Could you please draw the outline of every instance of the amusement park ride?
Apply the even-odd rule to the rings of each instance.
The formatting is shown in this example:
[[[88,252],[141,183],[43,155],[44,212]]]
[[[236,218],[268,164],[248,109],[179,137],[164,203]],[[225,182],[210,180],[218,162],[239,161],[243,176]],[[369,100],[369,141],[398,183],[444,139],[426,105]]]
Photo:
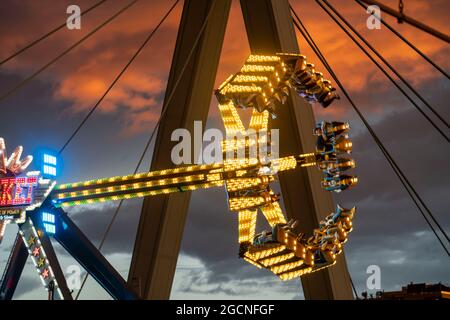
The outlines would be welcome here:
[[[0,281],[0,300],[12,299],[27,259],[31,259],[50,299],[73,299],[51,241],[56,240],[111,296],[115,299],[169,299],[192,190],[224,187],[230,211],[235,212],[238,220],[238,257],[256,267],[268,270],[281,280],[300,279],[305,299],[353,299],[351,283],[342,247],[351,231],[355,208],[335,207],[331,192],[340,192],[354,186],[359,180],[345,172],[355,167],[355,161],[349,157],[353,145],[348,138],[349,124],[345,122],[329,121],[316,122],[311,104],[319,104],[325,108],[339,98],[331,83],[299,52],[289,0],[239,0],[251,54],[239,71],[214,90],[215,82],[232,0],[183,0],[183,7],[163,104],[157,130],[150,171],[134,174],[58,185],[55,180],[59,171],[59,160],[53,153],[40,156],[41,171],[26,171],[32,161],[31,155],[21,160],[23,149],[19,146],[8,158],[4,141],[0,137],[0,243],[8,224],[17,223],[19,230]],[[115,269],[69,217],[63,208],[109,201],[123,201],[132,198],[144,198],[127,281]],[[192,130],[194,121],[206,122],[213,91],[227,136],[222,142],[222,161],[205,164],[176,166],[171,159],[172,148],[171,135],[177,128]],[[252,114],[248,127],[244,126],[239,109],[251,109]],[[260,212],[268,224],[267,230],[256,230],[256,220]],[[112,84],[116,82],[150,38],[147,39]],[[277,179],[282,194],[276,194],[271,187]],[[270,132],[278,128],[280,135],[279,142]],[[94,110],[111,89],[113,84],[95,106]],[[175,1],[166,17],[179,1]],[[59,152],[73,139],[73,135]]]
[[[50,155],[43,156],[43,172],[24,172],[32,161],[31,155],[21,161],[22,147],[18,147],[8,159],[4,141],[0,138],[0,223],[1,237],[8,222],[19,225],[19,233],[2,279],[0,294],[2,299],[11,299],[27,255],[31,258],[44,285],[54,299],[72,299],[49,238],[55,238],[115,299],[134,299],[138,298],[121,277],[75,225],[63,210],[64,207],[190,191],[200,189],[225,186],[230,211],[238,212],[239,228],[239,257],[259,268],[266,268],[283,280],[288,280],[332,266],[352,230],[352,224],[355,208],[348,209],[338,206],[335,212],[326,217],[310,235],[295,232],[296,221],[287,222],[279,203],[279,195],[275,194],[270,185],[275,180],[278,173],[302,167],[315,166],[325,174],[320,186],[328,191],[339,192],[355,185],[358,178],[343,173],[356,166],[354,160],[342,156],[351,152],[352,144],[347,135],[349,128],[348,122],[320,122],[313,132],[317,137],[316,150],[303,154],[277,158],[271,158],[270,146],[272,142],[268,129],[269,117],[276,117],[278,109],[283,107],[291,88],[311,103],[315,102],[327,107],[338,97],[330,83],[301,54],[281,53],[273,55],[250,55],[239,72],[229,77],[216,91],[220,113],[225,127],[227,139],[222,142],[223,162],[219,163],[176,167],[177,168],[58,185],[53,179],[57,172],[57,158]],[[256,234],[256,222],[258,211],[262,213],[272,229]],[[238,108],[253,108],[249,129],[245,128],[238,113]],[[251,136],[247,134],[252,129],[258,134]]]
[[[86,271],[90,275],[115,299],[169,299],[171,291],[192,191],[199,189],[224,187],[229,209],[238,216],[238,257],[256,267],[268,270],[281,280],[300,279],[305,299],[352,299],[356,291],[347,269],[343,247],[353,227],[355,208],[335,207],[331,192],[342,192],[358,183],[357,177],[345,173],[356,165],[348,155],[352,150],[352,144],[348,137],[350,126],[347,122],[323,121],[317,123],[311,105],[318,104],[325,108],[339,98],[331,83],[300,53],[294,24],[345,96],[445,251],[450,254],[427,214],[448,241],[448,236],[351,98],[288,0],[239,0],[250,52],[242,68],[214,90],[232,0],[184,0],[161,113],[133,174],[58,185],[55,180],[60,170],[58,157],[50,153],[43,154],[40,160],[41,171],[26,171],[34,159],[30,155],[22,159],[23,148],[19,147],[8,157],[4,140],[0,137],[0,243],[8,224],[17,224],[19,229],[0,282],[0,300],[12,299],[26,262],[30,257],[50,299],[73,299],[51,241],[56,240]],[[221,150],[213,163],[178,166],[172,157],[174,142],[171,135],[178,129],[196,132],[195,122],[206,123],[213,90],[219,104],[218,108],[227,136],[221,142]],[[99,251],[125,199],[144,198],[126,282]],[[362,42],[448,127],[446,121],[327,0],[315,1],[422,114],[448,142],[448,136],[426,114],[364,47]],[[65,212],[63,208],[120,200],[98,250]],[[376,1],[356,0],[359,5],[390,30],[448,78],[448,74],[367,6],[379,5],[384,12],[447,42],[450,37],[403,14],[401,0],[398,13]],[[65,149],[180,1],[174,0],[173,4],[62,147],[58,155]],[[0,102],[25,84],[138,1],[134,0],[29,77],[0,97]],[[150,171],[136,174],[153,140],[154,144]],[[62,28],[63,24],[0,62],[0,66]],[[250,124],[245,128],[239,109],[251,109]],[[256,230],[257,217],[261,212],[268,224],[267,230]],[[272,188],[274,181],[279,181],[280,194],[276,194]],[[100,1],[85,13],[106,2]],[[161,62],[150,56],[151,64]],[[194,146],[194,157],[200,151]],[[279,136],[271,132],[278,129]]]

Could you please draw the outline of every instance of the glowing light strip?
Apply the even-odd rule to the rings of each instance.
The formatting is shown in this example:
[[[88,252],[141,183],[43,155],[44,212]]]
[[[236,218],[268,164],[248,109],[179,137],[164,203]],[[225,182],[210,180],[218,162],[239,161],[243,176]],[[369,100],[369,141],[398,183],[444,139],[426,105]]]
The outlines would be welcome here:
[[[284,223],[286,223],[286,220],[284,216],[281,208],[278,202],[274,202],[260,208],[263,213],[270,226],[272,227],[277,224]]]
[[[272,257],[267,258],[262,260],[259,260],[257,261],[267,267],[269,267],[287,260],[291,259],[295,257],[294,253],[290,252],[288,253],[283,255]]]
[[[267,55],[250,55],[248,59],[247,58],[247,62],[251,63],[252,62],[278,62],[282,59],[278,56],[274,55],[271,56]]]
[[[270,269],[273,273],[278,274],[283,273],[289,270],[299,267],[304,264],[304,262],[303,260],[299,260],[297,261],[296,261],[281,265],[272,267]]]
[[[256,225],[257,212],[256,210],[250,211],[252,210],[242,210],[244,211],[239,211],[239,217],[238,215],[239,223],[239,243],[248,242],[252,242],[255,235]]]
[[[277,243],[277,244],[264,245],[264,246],[260,248],[256,246],[251,247],[247,253],[251,257],[255,260],[257,260],[265,258],[283,251],[286,250],[286,246]]]
[[[241,68],[241,72],[246,73],[265,72],[275,72],[275,67],[273,66],[255,65],[245,65]]]
[[[260,186],[262,186],[272,181],[274,181],[274,177],[272,176],[268,176],[267,179],[262,179],[266,177],[250,178],[228,179],[226,182],[227,191],[232,192],[240,190],[247,190],[253,187]]]
[[[287,157],[276,159],[271,162],[272,167],[276,168],[279,171],[283,171],[295,169],[297,165],[297,161],[294,156],[291,156]]]
[[[246,130],[233,103],[231,101],[226,104],[219,104],[219,110],[225,126],[227,136],[235,137],[238,133],[242,135],[246,135]]]
[[[244,260],[249,263],[255,266],[260,269],[262,269],[262,266],[259,264],[255,262],[250,258],[246,256],[244,256]]]
[[[249,128],[256,130],[256,131],[267,130],[268,126],[269,114],[270,113],[266,110],[261,113],[259,112],[255,109],[253,109],[252,117],[251,118]]]
[[[243,209],[252,208],[260,206],[266,203],[267,202],[265,198],[261,196],[256,196],[252,197],[244,197],[230,198],[229,201],[229,206],[231,211],[239,211]]]
[[[78,191],[65,193],[61,193],[56,195],[56,199],[62,199],[75,198],[85,196],[90,196],[102,194],[113,193],[123,191],[131,191],[146,188],[158,186],[162,187],[173,184],[177,184],[185,182],[192,182],[205,180],[205,175],[201,174],[202,175],[197,175],[175,178],[164,179],[138,183],[128,184],[99,188],[88,190]]]
[[[191,186],[187,186],[168,188],[157,190],[147,191],[135,193],[131,193],[122,195],[109,196],[105,197],[87,199],[65,202],[58,202],[54,204],[57,207],[65,207],[82,205],[87,204],[91,204],[100,202],[115,201],[125,199],[130,199],[156,195],[161,194],[166,194],[178,192],[183,191],[190,191],[198,189],[202,189],[206,188],[223,186],[223,181],[216,181],[218,182],[213,182],[196,185]]]
[[[247,75],[238,75],[231,81],[234,83],[239,83],[258,82],[263,82],[265,83],[269,81],[269,78],[265,76]]]
[[[157,171],[153,171],[144,173],[140,173],[135,175],[119,176],[109,178],[105,178],[71,183],[66,184],[62,184],[56,187],[55,190],[62,190],[72,188],[88,186],[107,183],[126,181],[145,178],[161,176],[165,175],[182,173],[191,172],[202,170],[209,170],[222,167],[224,165],[221,163],[214,163],[216,164],[201,165],[197,165],[184,167],[180,167],[173,169],[168,169]]]
[[[118,200],[119,199],[129,199],[143,196],[193,190],[200,188],[202,186],[206,187],[223,185],[224,181],[222,175],[225,172],[233,172],[241,171],[244,175],[247,171],[243,168],[250,168],[260,162],[255,158],[246,158],[244,159],[234,159],[225,163],[191,166],[127,176],[100,179],[61,185],[55,189],[55,199],[57,206],[66,206]],[[261,205],[265,203],[265,199],[261,197],[245,198],[241,203],[240,199],[233,200],[232,209],[238,211],[242,208]],[[240,181],[226,180],[230,182],[227,191],[242,190],[236,186],[241,183],[246,187],[255,187],[265,182],[259,178],[250,178]],[[287,170],[293,168],[296,162],[295,157],[288,157],[275,160],[275,163],[280,166],[282,170]],[[167,178],[142,182],[124,184],[120,184],[122,182],[132,181],[134,179],[145,179],[145,177],[161,177],[174,174],[177,173],[182,174],[191,173],[193,175]],[[167,184],[186,183],[205,180],[215,183],[211,185],[207,183],[196,186],[185,186],[169,188],[164,188]],[[160,190],[155,190],[139,192],[131,192],[137,189],[151,188],[149,187],[164,187]],[[57,192],[70,189],[71,188],[82,188],[79,190],[62,193]],[[52,190],[55,182],[51,182],[46,194]],[[119,185],[114,185],[106,187],[102,187],[101,183],[112,184],[116,183]],[[115,195],[112,193],[130,191],[122,195]],[[207,171],[198,175],[194,175],[199,171]],[[273,177],[269,176],[269,182],[273,181]],[[86,198],[82,199],[70,200],[70,198]],[[92,190],[90,186],[99,186]],[[40,183],[45,181],[40,179]],[[98,195],[104,195],[97,198]]]
[[[253,84],[251,85],[237,85],[227,84],[221,91],[222,94],[233,93],[260,93],[262,92],[262,88]]]
[[[303,275],[312,272],[312,268],[310,267],[308,268],[307,268],[291,272],[280,274],[279,277],[282,280],[289,280]]]

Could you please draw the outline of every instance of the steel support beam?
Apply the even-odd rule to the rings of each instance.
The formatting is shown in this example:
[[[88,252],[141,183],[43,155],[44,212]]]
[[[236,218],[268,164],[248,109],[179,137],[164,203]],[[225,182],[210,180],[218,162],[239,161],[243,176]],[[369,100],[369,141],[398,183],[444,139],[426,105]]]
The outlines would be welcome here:
[[[173,167],[171,157],[171,151],[176,142],[171,142],[171,134],[175,129],[186,128],[193,134],[193,121],[200,121],[206,123],[209,108],[229,12],[232,0],[185,0],[169,77],[166,91],[165,104],[174,89],[172,100],[166,105],[166,112],[161,120],[155,144],[151,167],[151,171]],[[190,192],[175,194],[145,198],[138,228],[128,281],[143,299],[169,299],[190,199]],[[197,43],[197,38],[208,15],[209,16],[202,35]],[[191,58],[187,61],[194,44],[196,46]],[[196,155],[198,150],[194,150],[192,154]],[[181,75],[181,81],[176,85]],[[187,62],[187,67],[182,71]]]
[[[41,233],[39,237],[41,244],[46,254],[46,257],[53,271],[56,280],[59,286],[60,291],[61,295],[56,292],[51,296],[55,300],[73,300],[72,296],[67,284],[64,274],[58,260],[52,244],[50,239],[45,233]],[[32,217],[31,219],[36,226],[43,230],[40,219],[36,218],[40,215],[36,212],[30,215]],[[31,254],[28,255],[31,256]]]
[[[290,12],[288,0],[241,0],[241,6],[251,50],[253,54],[270,54],[278,52],[285,52],[298,53],[299,50]],[[331,194],[320,188],[321,173],[314,167],[293,172],[280,173],[279,177],[284,203],[288,217],[299,220],[298,232],[311,233],[313,229],[318,227],[318,222],[327,215],[335,210]],[[280,128],[280,156],[305,153],[315,149],[315,139],[312,133],[315,125],[315,119],[311,106],[292,91],[288,102],[277,111],[278,118],[272,122],[271,128]],[[306,299],[353,299],[351,285],[344,255],[340,254],[335,266],[305,276],[301,279]]]
[[[1,244],[3,239],[6,226],[8,223],[5,221],[0,221],[0,246]]]
[[[137,298],[134,292],[128,287],[126,282],[122,277],[90,241],[67,215],[62,209],[52,209],[57,218],[55,223],[57,232],[55,233],[54,237],[69,254],[97,281],[114,299],[121,300],[134,300]]]
[[[18,233],[14,243],[3,274],[0,285],[0,300],[11,300],[13,296],[21,275],[28,257],[28,253],[24,243],[20,235]]]

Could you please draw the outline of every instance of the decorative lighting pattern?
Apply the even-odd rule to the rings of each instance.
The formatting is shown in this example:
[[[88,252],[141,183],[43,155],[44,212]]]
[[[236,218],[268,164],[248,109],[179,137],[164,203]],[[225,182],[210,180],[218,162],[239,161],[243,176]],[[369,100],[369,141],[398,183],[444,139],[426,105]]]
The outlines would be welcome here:
[[[230,210],[238,212],[239,228],[240,257],[259,268],[266,268],[285,281],[333,265],[336,261],[336,255],[340,253],[350,231],[351,222],[355,208],[348,210],[338,206],[338,210],[319,225],[313,236],[309,238],[294,231],[295,221],[287,222],[279,204],[279,196],[272,191],[270,184],[278,172],[292,170],[298,167],[316,166],[326,175],[321,183],[325,190],[339,192],[356,184],[358,178],[341,173],[356,166],[352,159],[340,157],[341,153],[350,153],[352,146],[347,134],[349,127],[347,123],[333,122],[323,122],[313,131],[318,137],[316,152],[276,159],[267,159],[259,156],[259,146],[270,144],[270,135],[267,134],[269,114],[275,117],[276,108],[283,105],[289,95],[291,89],[311,103],[317,102],[326,107],[339,97],[329,81],[324,79],[321,73],[316,71],[314,65],[307,63],[305,56],[293,54],[278,54],[270,56],[251,55],[238,73],[229,77],[215,92],[219,102],[219,108],[228,138],[222,142],[225,170],[240,172],[241,167],[253,165],[254,170],[245,170],[240,175],[246,179],[227,179],[224,175]],[[245,130],[236,109],[252,107],[253,112],[249,127],[259,133],[255,136],[248,135],[250,130]],[[272,229],[256,234],[256,216],[260,209]],[[250,148],[256,146],[256,155],[250,152]],[[262,181],[259,176],[269,178]]]
[[[7,207],[22,206],[31,204],[32,202],[33,189],[37,186],[37,177],[20,177],[16,178],[15,177],[11,178],[4,178],[0,179],[1,192],[0,199],[0,207]]]
[[[54,188],[50,195],[53,203],[56,207],[64,207],[125,199],[196,190],[202,188],[220,187],[226,183],[230,198],[229,200],[230,208],[237,211],[243,208],[239,199],[245,194],[254,193],[255,197],[244,201],[248,207],[257,207],[264,203],[269,203],[276,200],[276,195],[272,192],[262,189],[261,186],[267,186],[276,179],[274,175],[265,175],[260,172],[261,167],[258,163],[258,158],[250,159],[241,159],[220,163],[182,167],[133,175],[100,179],[59,185]],[[278,167],[278,171],[294,169],[298,162],[304,163],[309,160],[315,162],[315,158],[309,154],[278,159],[274,162]]]
[[[241,210],[243,211],[239,211],[238,220],[239,218],[239,243],[245,242],[249,242],[253,240],[255,233],[256,226],[257,210]]]
[[[274,116],[277,107],[284,104],[289,94],[290,87],[299,95],[303,97],[309,102],[318,102],[324,107],[329,106],[334,100],[339,98],[331,84],[331,82],[323,78],[323,74],[316,71],[313,64],[308,63],[305,56],[298,54],[279,54],[269,56],[257,55],[251,55],[246,61],[244,65],[238,73],[229,77],[215,92],[220,104],[224,104],[231,101],[235,106],[243,108],[253,107],[259,112],[268,111]]]
[[[281,208],[278,201],[274,202],[260,208],[267,221],[271,227],[272,227],[278,224],[285,224],[286,220],[284,216]]]
[[[18,146],[14,151],[9,158],[7,157],[6,146],[4,139],[0,138],[0,177],[16,176],[20,174],[29,166],[33,159],[33,156],[27,156],[22,160],[20,159],[22,155],[23,151],[23,146]]]
[[[0,221],[11,221],[15,223],[21,223],[25,222],[26,216],[26,211],[31,211],[40,206],[57,182],[51,180],[42,178],[39,171],[33,171],[27,172],[23,177],[22,173],[30,164],[33,158],[32,156],[27,156],[24,160],[20,160],[23,150],[21,146],[17,147],[8,159],[6,152],[6,148],[4,139],[0,137]]]
[[[54,273],[41,242],[42,230],[37,230],[34,225],[30,218],[27,218],[25,222],[20,225],[19,233],[23,240],[28,252],[31,259],[34,265],[44,287],[49,290],[52,283],[54,287],[55,299],[63,299],[63,296],[56,279]]]
[[[237,212],[239,224],[239,256],[256,267],[268,269],[282,280],[292,279],[333,265],[352,229],[352,221],[355,209],[345,209],[338,206],[336,212],[329,215],[309,237],[295,232],[296,221],[287,221],[279,203],[280,195],[273,192],[270,185],[276,178],[278,172],[304,167],[315,166],[325,174],[321,184],[325,190],[337,192],[348,189],[357,183],[357,178],[342,172],[355,167],[355,161],[341,155],[351,153],[352,144],[348,137],[349,124],[340,122],[321,122],[313,131],[318,138],[315,152],[272,159],[270,152],[271,138],[268,128],[270,115],[275,116],[276,108],[281,107],[291,92],[295,92],[310,102],[319,102],[324,108],[338,97],[330,83],[300,54],[276,54],[271,56],[251,55],[238,73],[229,77],[215,92],[219,102],[219,109],[226,132],[226,139],[222,141],[223,163],[180,167],[172,169],[58,185],[49,196],[56,207],[77,205],[188,191],[204,188],[225,186],[230,210]],[[253,107],[252,115],[248,129],[243,124],[237,108]],[[260,210],[272,229],[256,233],[256,221]]]

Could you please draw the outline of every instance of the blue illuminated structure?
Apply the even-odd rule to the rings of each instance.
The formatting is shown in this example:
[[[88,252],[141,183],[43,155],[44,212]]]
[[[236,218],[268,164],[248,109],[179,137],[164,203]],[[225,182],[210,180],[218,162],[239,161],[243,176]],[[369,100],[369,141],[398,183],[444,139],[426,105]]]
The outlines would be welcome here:
[[[42,218],[43,226],[45,230],[48,234],[54,235],[56,232],[55,219],[55,215],[51,213],[47,212],[42,212]]]
[[[48,178],[52,178],[56,177],[58,172],[57,167],[57,157],[53,155],[46,153],[43,154],[42,168],[42,172],[43,176]]]

